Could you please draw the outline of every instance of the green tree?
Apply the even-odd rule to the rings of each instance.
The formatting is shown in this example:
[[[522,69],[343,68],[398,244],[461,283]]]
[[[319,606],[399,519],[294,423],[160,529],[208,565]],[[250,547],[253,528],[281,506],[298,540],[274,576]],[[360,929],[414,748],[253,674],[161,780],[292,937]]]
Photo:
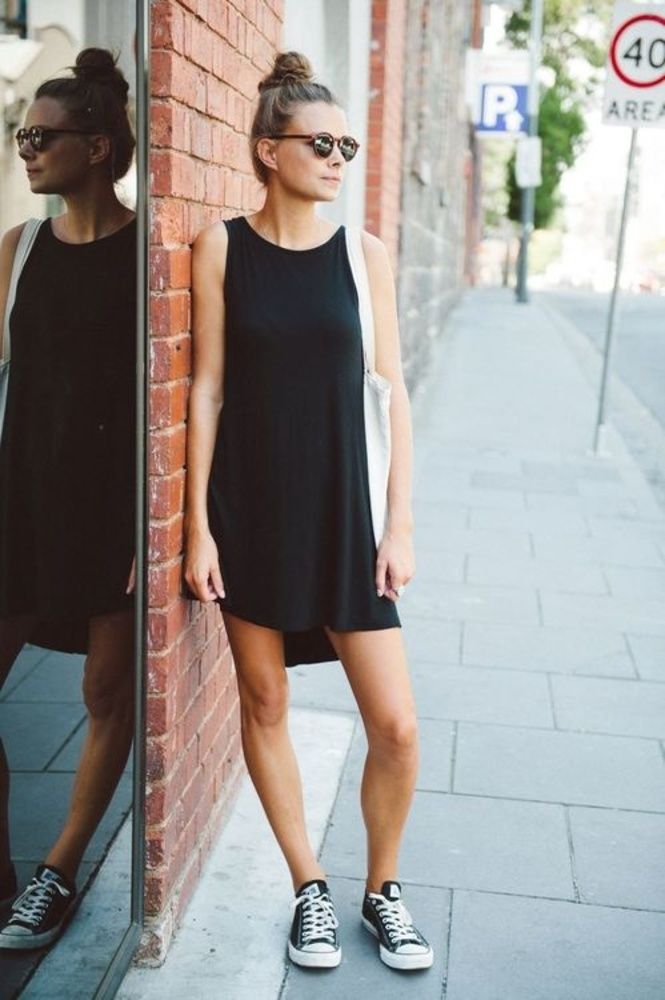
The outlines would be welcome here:
[[[542,64],[552,69],[553,81],[551,86],[541,89],[538,130],[543,146],[542,183],[536,190],[535,207],[535,227],[542,228],[549,226],[559,205],[558,190],[563,172],[572,165],[583,147],[585,131],[585,107],[599,84],[598,70],[605,64],[608,27],[613,0],[545,0],[542,48]],[[506,24],[506,35],[515,48],[528,48],[531,7],[531,0],[524,0],[523,7],[511,15]],[[519,221],[521,192],[515,181],[515,158],[513,154],[507,164],[508,214],[512,220]]]

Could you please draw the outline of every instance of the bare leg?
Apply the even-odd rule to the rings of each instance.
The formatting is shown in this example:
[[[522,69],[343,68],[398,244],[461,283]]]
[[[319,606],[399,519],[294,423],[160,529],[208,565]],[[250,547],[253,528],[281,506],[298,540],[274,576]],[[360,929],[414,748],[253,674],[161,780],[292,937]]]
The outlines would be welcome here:
[[[124,611],[96,617],[90,620],[90,640],[83,681],[83,695],[88,714],[88,729],[75,778],[68,815],[63,830],[45,860],[62,871],[73,881],[86,848],[109,804],[127,761],[132,742],[134,710],[133,683],[134,671],[133,610]]]
[[[413,795],[418,766],[417,720],[400,628],[373,631],[337,632],[326,629],[331,642],[344,666],[363,720],[369,747],[361,783],[361,805],[367,833],[368,866],[367,887],[370,892],[379,892],[384,881],[398,879],[398,857],[401,840]]]
[[[17,657],[26,641],[34,620],[28,616],[0,619],[0,688],[2,687]],[[3,742],[0,738],[0,885],[9,880],[12,871],[9,832],[9,822],[8,809],[10,785],[10,773]]]
[[[287,723],[288,705],[288,689],[281,632],[250,623],[223,610],[225,624],[236,667],[241,706],[241,729],[245,762],[270,824],[287,863],[296,890],[307,880],[326,877],[311,847],[306,831],[301,780],[297,762],[289,736]]]

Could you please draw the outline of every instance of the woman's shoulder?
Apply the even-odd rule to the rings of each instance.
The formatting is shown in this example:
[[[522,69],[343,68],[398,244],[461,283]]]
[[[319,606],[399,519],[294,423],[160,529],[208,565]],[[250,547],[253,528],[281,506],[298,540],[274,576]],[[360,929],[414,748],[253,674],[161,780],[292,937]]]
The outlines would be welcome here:
[[[227,220],[219,220],[201,230],[196,237],[193,244],[195,251],[201,251],[205,252],[211,250],[218,252],[223,249],[225,252],[228,244],[228,235]]]

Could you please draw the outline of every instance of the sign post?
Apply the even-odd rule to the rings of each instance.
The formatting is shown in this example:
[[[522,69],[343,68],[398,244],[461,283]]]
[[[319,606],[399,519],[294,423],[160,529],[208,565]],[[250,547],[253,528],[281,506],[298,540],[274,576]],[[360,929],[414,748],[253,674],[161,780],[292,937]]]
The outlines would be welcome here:
[[[597,453],[605,421],[610,361],[615,326],[616,306],[620,284],[638,127],[665,127],[665,3],[642,4],[621,0],[615,4],[612,33],[607,60],[607,79],[603,104],[603,122],[607,125],[632,127],[620,224],[618,237],[614,279],[607,319],[602,370],[593,449]]]

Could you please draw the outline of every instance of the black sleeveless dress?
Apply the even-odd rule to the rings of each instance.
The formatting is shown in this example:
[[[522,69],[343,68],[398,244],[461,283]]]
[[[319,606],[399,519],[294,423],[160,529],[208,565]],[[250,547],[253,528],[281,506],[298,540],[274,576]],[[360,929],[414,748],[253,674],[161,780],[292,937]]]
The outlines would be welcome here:
[[[67,244],[55,236],[49,219],[42,224],[20,277],[11,318],[11,364],[5,420],[0,447],[0,618],[23,614],[36,615],[40,623],[30,641],[50,648],[87,652],[89,618],[131,606],[134,597],[125,593],[134,552],[136,393],[136,220],[109,236],[84,244]]]
[[[350,269],[343,226],[326,243],[308,250],[283,249],[259,236],[243,216],[227,221],[228,251],[224,291],[226,311],[224,395],[208,490],[209,524],[218,548],[226,595],[219,604],[245,620],[283,631],[286,666],[338,659],[322,626],[338,630],[374,630],[401,626],[394,602],[377,594],[374,580],[376,552],[371,520],[364,425],[362,337],[355,286]]]

